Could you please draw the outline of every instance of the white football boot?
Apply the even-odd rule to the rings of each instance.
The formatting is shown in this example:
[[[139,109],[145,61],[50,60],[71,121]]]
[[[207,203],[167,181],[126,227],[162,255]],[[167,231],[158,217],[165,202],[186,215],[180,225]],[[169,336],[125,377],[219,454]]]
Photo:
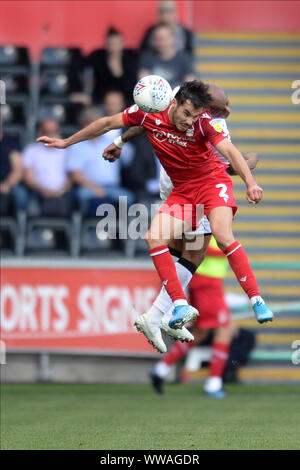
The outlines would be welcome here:
[[[143,314],[138,316],[134,324],[137,330],[142,333],[146,337],[148,341],[158,352],[163,353],[167,352],[167,348],[162,338],[161,330],[159,324],[155,324],[148,318],[147,314]]]
[[[169,321],[172,315],[171,313],[168,313],[163,316],[160,325],[161,330],[163,331],[174,340],[179,340],[182,342],[193,342],[194,340],[194,336],[190,333],[188,329],[183,326],[183,327],[178,329],[170,328],[169,323]]]

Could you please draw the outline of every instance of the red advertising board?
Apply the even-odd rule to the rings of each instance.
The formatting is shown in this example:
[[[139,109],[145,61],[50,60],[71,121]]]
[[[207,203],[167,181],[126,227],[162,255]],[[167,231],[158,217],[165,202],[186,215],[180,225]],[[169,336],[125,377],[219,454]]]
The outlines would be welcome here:
[[[136,316],[148,310],[160,288],[157,275],[153,270],[133,269],[118,269],[40,268],[14,268],[8,267],[1,270],[1,340],[5,342],[6,350],[38,350],[91,351],[109,353],[136,353],[151,354],[156,352],[147,342],[143,335],[137,332],[133,325]]]

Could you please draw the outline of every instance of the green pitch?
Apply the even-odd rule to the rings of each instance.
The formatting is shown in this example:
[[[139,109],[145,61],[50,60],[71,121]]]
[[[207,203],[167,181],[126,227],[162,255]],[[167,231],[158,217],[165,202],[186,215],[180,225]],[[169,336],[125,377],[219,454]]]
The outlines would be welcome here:
[[[235,449],[299,449],[300,422],[299,415],[299,388],[295,386],[227,386],[229,396],[221,401],[203,396],[199,385],[167,385],[165,395],[157,396],[149,386],[141,385],[3,385],[1,396],[1,449],[103,449],[107,450],[120,449],[170,450]]]

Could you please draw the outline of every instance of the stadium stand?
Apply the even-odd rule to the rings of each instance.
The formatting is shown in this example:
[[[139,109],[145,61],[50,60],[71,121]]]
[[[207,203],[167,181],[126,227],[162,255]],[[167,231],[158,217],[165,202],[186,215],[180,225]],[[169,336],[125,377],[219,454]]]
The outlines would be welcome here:
[[[5,103],[2,107],[2,111],[3,129],[6,134],[11,136],[18,137],[24,145],[26,142],[26,137],[29,127],[29,117],[31,110],[30,79],[32,68],[30,63],[29,56],[27,49],[22,47],[16,47],[12,45],[9,45],[0,47],[0,76],[5,84]]]
[[[239,207],[234,226],[235,234],[245,246],[259,282],[263,287],[265,297],[283,301],[299,299],[300,242],[298,237],[300,216],[299,199],[300,167],[299,157],[300,145],[299,122],[299,109],[291,102],[291,84],[299,72],[300,36],[296,34],[268,33],[263,34],[249,33],[210,32],[197,35],[197,70],[203,80],[218,84],[225,88],[230,98],[232,111],[228,123],[233,141],[242,152],[253,151],[258,152],[260,160],[254,176],[264,189],[264,199],[258,207],[252,207],[245,201],[243,186],[235,176],[235,194]],[[227,285],[232,293],[238,290],[233,275]]]
[[[293,382],[300,383],[299,369],[291,364],[291,344],[299,337],[300,327],[299,313],[300,307],[300,243],[299,239],[300,223],[299,193],[300,173],[299,153],[300,149],[299,110],[291,101],[291,84],[299,73],[300,35],[296,33],[213,32],[199,32],[196,38],[196,68],[199,75],[204,81],[218,84],[226,90],[230,99],[232,111],[228,124],[233,141],[242,152],[258,152],[260,160],[254,176],[264,189],[264,198],[260,205],[254,208],[248,204],[244,197],[244,189],[238,177],[234,177],[235,193],[239,208],[235,219],[234,230],[237,237],[245,247],[266,300],[274,302],[272,308],[275,313],[280,313],[280,317],[263,332],[247,312],[235,321],[239,326],[249,328],[256,333],[257,346],[251,355],[251,362],[239,371],[239,378],[244,382]],[[206,371],[202,369],[190,371],[188,360],[182,371],[184,380],[196,380],[205,378]],[[227,292],[240,293],[240,289],[231,271],[225,284]],[[196,362],[206,357],[207,351],[198,347]]]

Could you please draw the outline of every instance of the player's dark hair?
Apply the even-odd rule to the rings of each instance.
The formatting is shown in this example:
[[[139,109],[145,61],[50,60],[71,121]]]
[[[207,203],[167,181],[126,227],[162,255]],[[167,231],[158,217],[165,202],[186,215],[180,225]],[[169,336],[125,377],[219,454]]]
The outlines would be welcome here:
[[[204,108],[208,106],[211,100],[211,96],[208,92],[209,85],[205,84],[199,80],[192,80],[194,81],[184,82],[176,94],[175,97],[179,105],[185,104],[185,101],[189,100],[195,108]]]

